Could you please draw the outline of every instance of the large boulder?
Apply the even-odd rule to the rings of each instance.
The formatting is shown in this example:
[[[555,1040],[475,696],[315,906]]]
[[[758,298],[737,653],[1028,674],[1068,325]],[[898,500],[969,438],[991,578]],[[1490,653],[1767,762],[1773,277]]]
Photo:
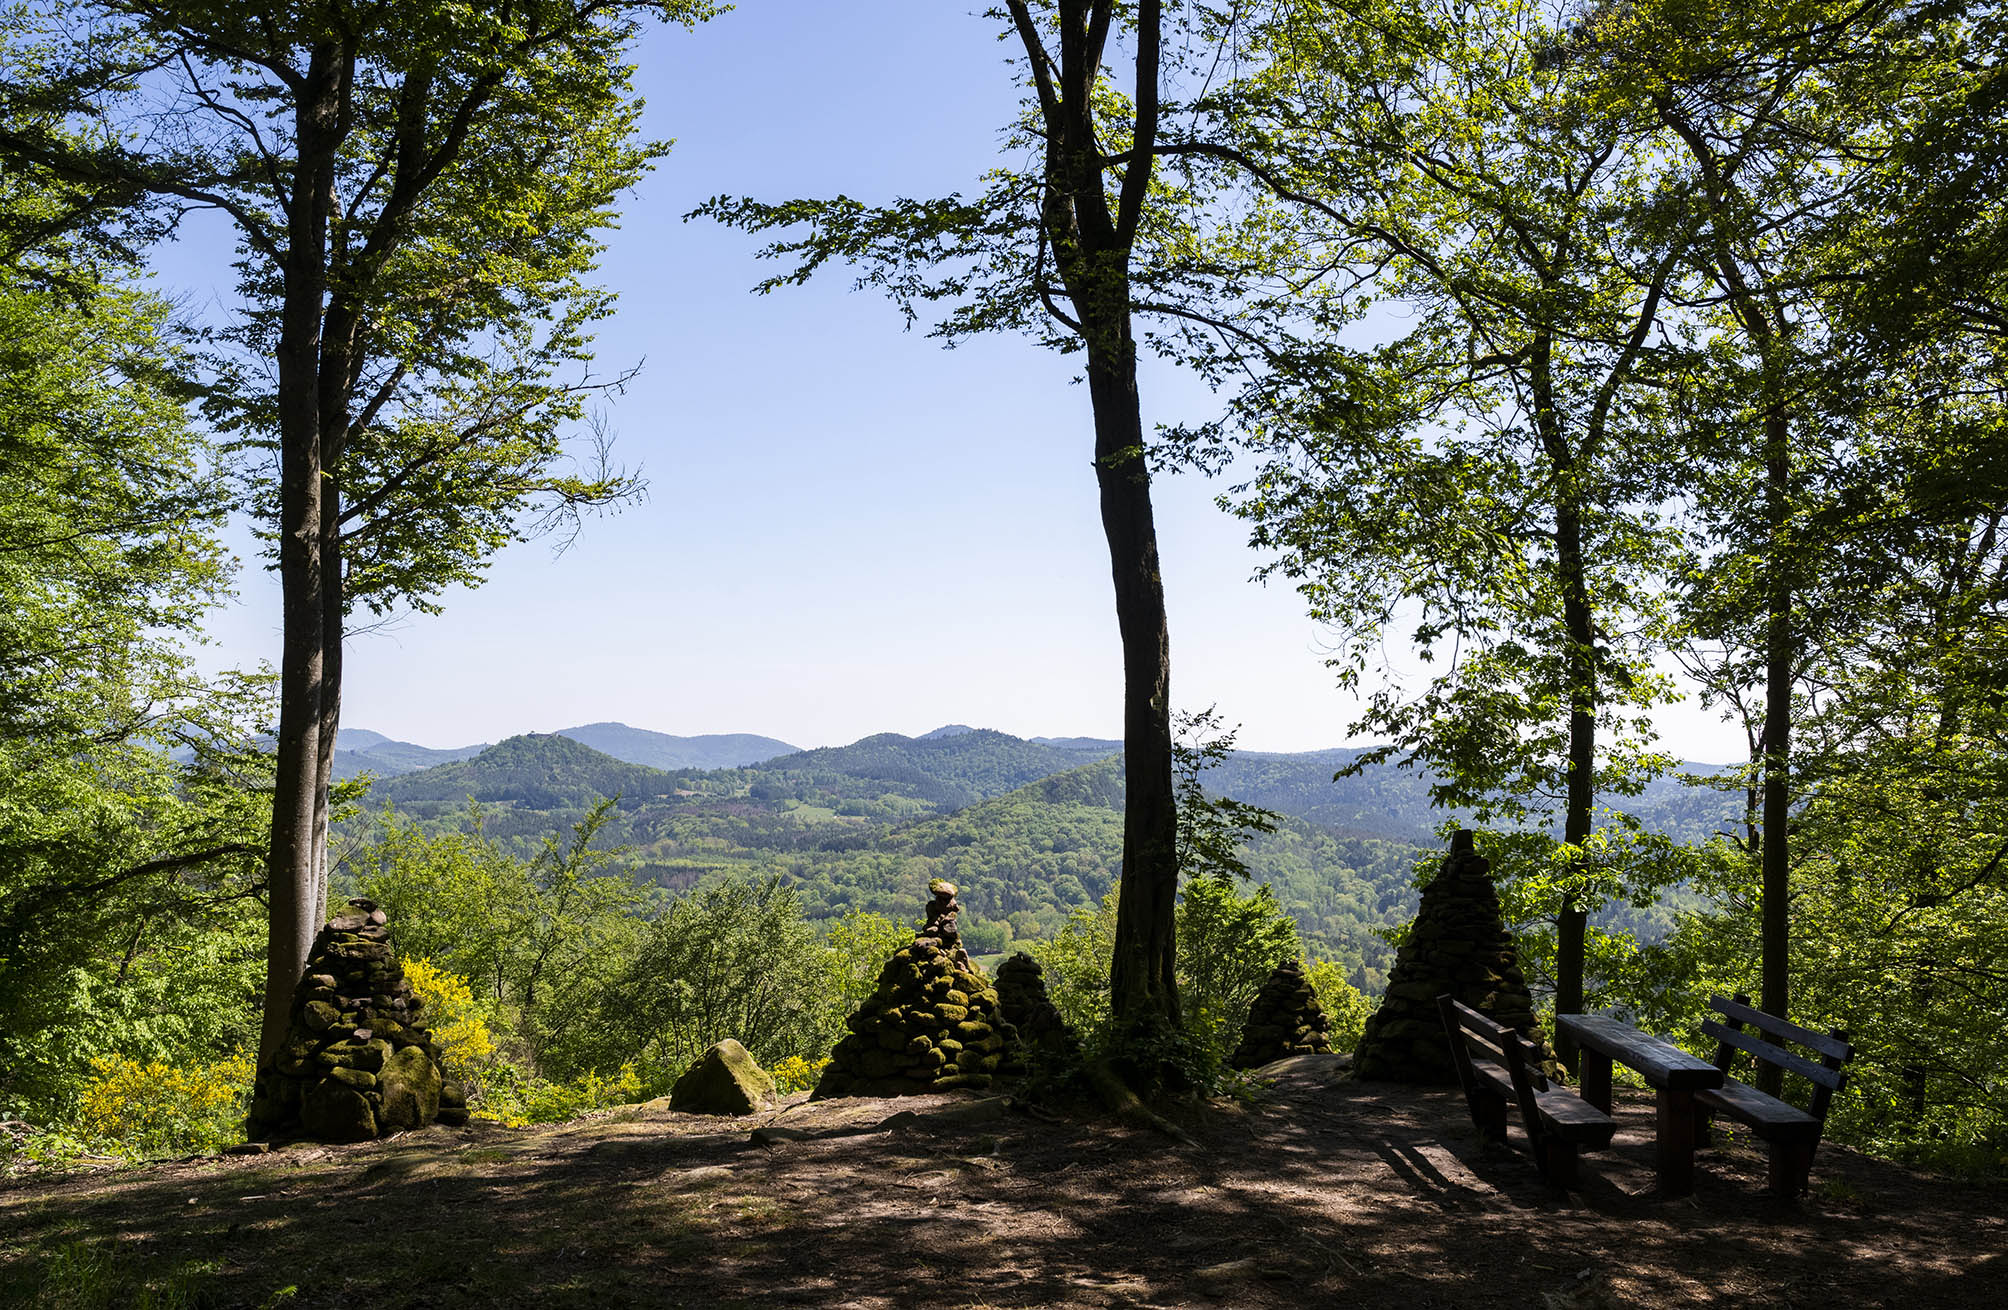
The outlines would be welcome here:
[[[728,1038],[705,1051],[678,1079],[671,1089],[670,1108],[680,1112],[736,1116],[749,1114],[773,1104],[776,1094],[774,1082],[739,1041]]]
[[[377,1078],[382,1107],[377,1115],[378,1129],[384,1133],[407,1130],[431,1124],[439,1114],[443,1079],[439,1068],[419,1046],[407,1046],[394,1052],[385,1062]]]

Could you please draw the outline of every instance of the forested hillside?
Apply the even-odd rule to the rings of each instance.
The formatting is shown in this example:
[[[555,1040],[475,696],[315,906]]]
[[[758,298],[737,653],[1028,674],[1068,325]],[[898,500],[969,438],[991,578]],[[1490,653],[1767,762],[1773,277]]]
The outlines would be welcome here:
[[[674,892],[733,877],[780,875],[798,891],[809,918],[828,921],[856,909],[903,919],[922,901],[928,878],[945,877],[962,887],[970,939],[984,952],[1048,938],[1076,911],[1097,905],[1112,890],[1120,864],[1123,785],[1119,758],[1100,755],[1096,740],[1072,750],[984,729],[914,738],[882,733],[847,746],[788,754],[753,768],[662,771],[622,762],[557,734],[512,737],[474,758],[379,782],[350,830],[364,833],[386,804],[439,833],[478,823],[484,834],[526,853],[604,797],[618,799],[599,840],[623,848],[636,877]],[[1233,752],[1205,779],[1210,789],[1283,815],[1275,833],[1253,835],[1245,854],[1256,884],[1270,886],[1315,953],[1341,963],[1356,986],[1377,992],[1392,954],[1377,932],[1397,926],[1413,909],[1412,867],[1445,814],[1430,807],[1427,775],[1382,764],[1334,780],[1359,752],[1334,750],[1293,755]],[[1633,806],[1643,816],[1672,814],[1676,837],[1700,838],[1701,816],[1727,821],[1737,797],[1667,779]],[[1609,916],[1656,940],[1670,927],[1670,916],[1620,908]]]

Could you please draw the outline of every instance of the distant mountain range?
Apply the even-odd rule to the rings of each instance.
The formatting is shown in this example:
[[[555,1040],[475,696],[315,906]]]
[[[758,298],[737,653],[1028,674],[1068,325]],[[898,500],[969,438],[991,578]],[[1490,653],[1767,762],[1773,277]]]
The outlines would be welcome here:
[[[799,748],[780,740],[751,734],[721,734],[684,737],[634,728],[621,723],[604,722],[563,729],[552,735],[571,739],[625,762],[657,769],[709,769],[738,767],[797,752]],[[426,748],[365,729],[343,729],[338,734],[334,776],[342,780],[368,772],[385,779],[476,757],[491,747],[488,743],[447,749]]]
[[[370,768],[380,780],[372,793],[397,804],[433,807],[472,799],[541,811],[580,808],[596,796],[620,796],[623,811],[676,797],[736,794],[756,803],[788,799],[813,808],[867,807],[877,815],[897,798],[908,816],[950,813],[1121,752],[1121,742],[1087,737],[1020,738],[992,730],[952,724],[917,737],[885,732],[843,746],[800,750],[776,739],[747,734],[678,737],[613,723],[599,723],[548,734],[526,734],[493,744],[434,751],[364,730],[344,730],[337,772],[344,777]],[[1336,748],[1302,753],[1234,752],[1205,778],[1208,789],[1340,832],[1408,841],[1425,841],[1447,815],[1429,805],[1430,774],[1383,764],[1343,778],[1334,776],[1357,760],[1359,749]],[[1621,806],[1648,826],[1689,840],[1732,823],[1739,799],[1732,794],[1661,779]],[[1688,764],[1688,773],[1714,773],[1717,766]]]
[[[433,832],[465,826],[469,801],[480,804],[483,833],[527,855],[603,796],[619,799],[604,841],[625,848],[637,876],[676,892],[721,876],[781,877],[798,892],[808,913],[820,920],[860,908],[907,918],[924,902],[927,879],[944,876],[963,888],[972,931],[988,949],[1052,935],[1072,912],[1094,904],[1113,886],[1120,864],[1124,781],[1119,743],[1090,737],[1029,740],[960,724],[917,737],[881,733],[844,746],[802,751],[758,737],[680,738],[605,723],[558,734],[523,734],[396,777],[381,769],[358,825],[386,804]],[[1251,840],[1245,854],[1256,879],[1273,887],[1315,949],[1346,962],[1362,986],[1383,982],[1389,952],[1374,932],[1413,910],[1412,868],[1447,815],[1429,805],[1429,777],[1417,771],[1379,765],[1335,780],[1359,752],[1338,749],[1294,754],[1236,752],[1205,778],[1208,788],[1284,815],[1278,832]],[[1734,818],[1738,796],[1667,780],[1625,805],[1647,826],[1687,839],[1705,836]],[[375,733],[347,738],[353,757],[396,765],[415,749]],[[729,767],[656,767],[695,742],[731,758],[766,757]],[[577,739],[590,732],[610,750]]]

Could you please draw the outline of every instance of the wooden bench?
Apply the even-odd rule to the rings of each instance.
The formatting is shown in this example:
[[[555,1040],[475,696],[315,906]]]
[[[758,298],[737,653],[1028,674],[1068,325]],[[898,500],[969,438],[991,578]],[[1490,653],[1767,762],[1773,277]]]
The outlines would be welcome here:
[[[1739,994],[1732,999],[1713,997],[1709,1004],[1726,1022],[1704,1019],[1701,1032],[1719,1040],[1714,1064],[1727,1074],[1739,1050],[1786,1072],[1803,1076],[1814,1088],[1806,1111],[1727,1076],[1721,1089],[1695,1093],[1695,1139],[1707,1142],[1713,1115],[1721,1114],[1749,1126],[1769,1147],[1769,1188],[1780,1196],[1792,1197],[1804,1190],[1831,1098],[1847,1081],[1843,1067],[1855,1052],[1844,1031],[1816,1032],[1750,1007],[1748,996]],[[1793,1053],[1781,1044],[1788,1041],[1804,1047],[1818,1056],[1818,1062]]]
[[[1551,1084],[1531,1058],[1528,1045],[1517,1032],[1454,1000],[1448,993],[1437,998],[1457,1071],[1475,1124],[1490,1138],[1504,1142],[1507,1135],[1506,1109],[1509,1102],[1517,1105],[1540,1172],[1554,1185],[1567,1188],[1577,1182],[1578,1151],[1607,1149],[1616,1126],[1609,1116],[1565,1088]]]

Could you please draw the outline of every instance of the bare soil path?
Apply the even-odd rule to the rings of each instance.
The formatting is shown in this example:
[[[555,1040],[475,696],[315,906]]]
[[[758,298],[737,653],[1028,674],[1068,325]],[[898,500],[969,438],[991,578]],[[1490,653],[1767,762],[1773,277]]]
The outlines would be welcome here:
[[[55,1306],[394,1307],[1070,1306],[1534,1307],[1539,1310],[1646,1305],[1981,1307],[2008,1303],[2008,1191],[1963,1186],[1823,1145],[1811,1195],[1788,1205],[1763,1193],[1764,1156],[1746,1139],[1702,1151],[1695,1195],[1671,1201],[1652,1192],[1650,1099],[1620,1095],[1615,1149],[1585,1159],[1586,1186],[1562,1199],[1541,1183],[1521,1142],[1489,1147],[1472,1132],[1458,1092],[1352,1082],[1324,1056],[1284,1064],[1259,1104],[1216,1106],[1193,1125],[1193,1148],[1097,1121],[1054,1121],[955,1096],[799,1104],[740,1120],[705,1119],[642,1106],[534,1129],[432,1128],[381,1143],[189,1161],[111,1173],[0,1185],[0,1303]]]

